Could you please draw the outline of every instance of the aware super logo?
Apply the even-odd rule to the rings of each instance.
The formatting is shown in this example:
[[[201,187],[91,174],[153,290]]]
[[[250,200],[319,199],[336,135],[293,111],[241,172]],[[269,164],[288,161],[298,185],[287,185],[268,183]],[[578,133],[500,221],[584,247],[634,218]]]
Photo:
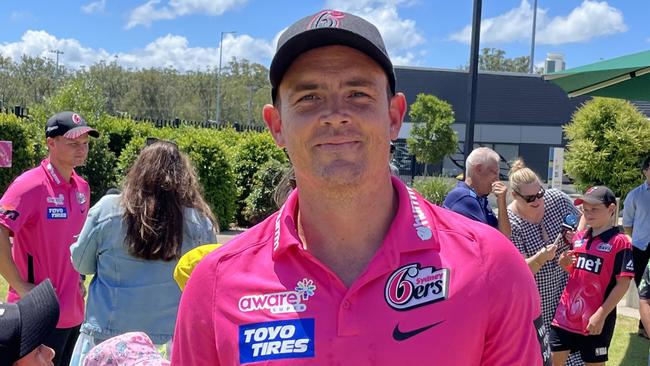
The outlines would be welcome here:
[[[298,282],[294,291],[287,291],[265,294],[247,295],[240,298],[238,305],[240,311],[247,312],[261,310],[268,310],[272,313],[277,313],[304,312],[307,308],[306,301],[315,294],[316,286],[311,279],[304,278],[303,280]]]

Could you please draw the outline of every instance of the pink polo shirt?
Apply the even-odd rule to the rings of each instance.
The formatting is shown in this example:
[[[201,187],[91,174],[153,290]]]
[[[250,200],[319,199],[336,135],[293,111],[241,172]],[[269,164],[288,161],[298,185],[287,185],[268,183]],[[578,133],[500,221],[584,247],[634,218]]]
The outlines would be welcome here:
[[[60,316],[56,328],[69,328],[81,324],[84,318],[84,301],[79,287],[80,275],[73,267],[70,257],[70,247],[81,230],[89,207],[90,192],[88,183],[73,172],[69,183],[64,181],[46,158],[41,165],[22,174],[11,184],[0,200],[0,224],[9,229],[13,236],[12,255],[22,278],[28,281],[28,257],[33,257],[33,276],[35,285],[50,277],[58,297],[60,306]],[[16,302],[20,297],[11,287],[7,298],[7,302]]]
[[[209,255],[196,267],[182,296],[174,338],[172,365],[233,365],[260,362],[276,365],[409,365],[423,363],[441,365],[543,365],[543,349],[550,365],[548,345],[541,346],[546,335],[541,320],[540,300],[532,274],[515,247],[495,229],[429,203],[394,177],[393,184],[399,197],[399,208],[383,243],[366,269],[348,289],[332,271],[304,249],[296,230],[297,191],[293,192],[280,211]]]

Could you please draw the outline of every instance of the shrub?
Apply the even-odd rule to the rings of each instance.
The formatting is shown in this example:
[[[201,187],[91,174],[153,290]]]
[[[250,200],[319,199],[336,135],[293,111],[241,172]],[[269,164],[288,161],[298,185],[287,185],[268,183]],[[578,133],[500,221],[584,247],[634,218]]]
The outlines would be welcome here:
[[[279,208],[274,199],[275,189],[278,185],[284,172],[288,169],[289,165],[287,162],[282,162],[272,159],[261,166],[259,170],[254,175],[250,194],[244,199],[245,205],[242,215],[244,219],[249,223],[256,224],[262,221]]]
[[[122,151],[129,142],[135,137],[147,137],[155,134],[156,130],[152,124],[145,122],[139,122],[126,118],[103,115],[99,120],[96,127],[101,134],[108,136],[108,148],[118,157],[120,156]]]
[[[107,136],[102,134],[99,138],[91,138],[88,156],[85,165],[77,168],[76,172],[87,180],[90,186],[91,192],[91,205],[94,205],[106,192],[110,188],[116,186],[116,172],[115,168],[117,159],[114,153],[108,147],[109,140]]]
[[[435,177],[425,177],[416,179],[413,184],[413,188],[421,194],[426,199],[430,202],[437,205],[441,205],[447,195],[454,187],[456,183],[454,179],[452,178],[441,176]]]
[[[567,149],[565,156],[565,169],[569,176],[574,179],[577,187],[582,191],[590,186],[603,184],[608,186],[617,196],[621,197],[644,180],[639,167],[644,158],[650,154],[650,124],[645,117],[632,105],[628,102],[620,99],[595,98],[582,106],[572,117],[572,122],[564,127],[565,134],[568,140]]]
[[[251,192],[253,181],[253,177],[260,167],[270,160],[274,159],[280,162],[287,162],[286,156],[282,150],[276,146],[274,140],[268,132],[247,132],[242,134],[233,155],[233,165],[235,176],[235,182],[237,189],[237,210],[238,214],[236,218],[239,223],[245,225],[249,224],[245,219],[242,214],[245,207],[245,200]]]
[[[0,188],[4,192],[11,182],[24,171],[37,165],[41,157],[36,153],[34,136],[35,130],[31,122],[19,118],[11,114],[0,113],[0,141],[12,141],[12,166],[9,168],[0,168]]]

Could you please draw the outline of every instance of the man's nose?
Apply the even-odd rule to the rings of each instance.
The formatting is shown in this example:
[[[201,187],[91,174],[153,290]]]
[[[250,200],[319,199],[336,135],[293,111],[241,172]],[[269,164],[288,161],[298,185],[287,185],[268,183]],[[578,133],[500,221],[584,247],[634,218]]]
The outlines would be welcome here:
[[[350,122],[350,116],[343,100],[337,97],[335,98],[328,98],[327,105],[326,109],[321,117],[321,122],[325,124],[329,124],[335,126],[346,124]]]

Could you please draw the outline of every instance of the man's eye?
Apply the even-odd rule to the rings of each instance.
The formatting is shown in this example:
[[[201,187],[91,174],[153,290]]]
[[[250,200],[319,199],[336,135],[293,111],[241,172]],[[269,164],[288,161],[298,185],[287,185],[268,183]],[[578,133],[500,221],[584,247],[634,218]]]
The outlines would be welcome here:
[[[352,92],[351,95],[353,97],[366,97],[369,95],[363,92],[357,91],[356,92]]]
[[[312,94],[308,94],[310,95],[307,95],[300,97],[298,101],[309,101],[316,100],[317,98],[317,96]]]

